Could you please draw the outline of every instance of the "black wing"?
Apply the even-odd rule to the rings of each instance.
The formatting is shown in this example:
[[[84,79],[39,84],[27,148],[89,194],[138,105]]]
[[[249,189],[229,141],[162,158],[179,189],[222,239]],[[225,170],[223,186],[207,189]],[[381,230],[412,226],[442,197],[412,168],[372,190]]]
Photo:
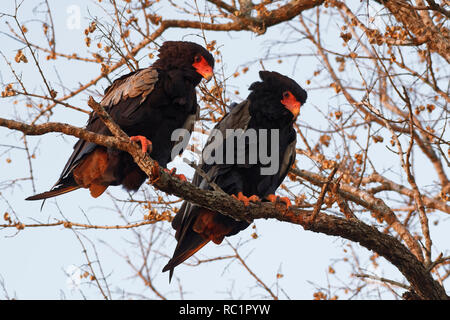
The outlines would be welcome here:
[[[176,231],[175,237],[178,241],[173,257],[164,268],[163,271],[170,271],[169,279],[172,278],[174,267],[184,261],[210,241],[204,238],[199,234],[192,230],[192,226],[201,208],[186,201],[182,205],[179,211],[172,222],[172,226]],[[231,111],[216,125],[214,129],[219,130],[224,138],[226,136],[226,129],[246,129],[251,119],[249,111],[250,102],[246,100],[243,102],[233,107]],[[231,169],[233,165],[225,164],[219,164],[211,165],[203,164],[199,167],[207,176],[208,180],[204,179],[197,171],[194,175],[192,184],[202,189],[209,189],[210,187],[207,181],[214,181],[216,177]],[[213,141],[212,137],[210,136],[204,148],[210,145]],[[226,139],[221,142],[225,143]]]
[[[223,117],[219,123],[213,128],[220,131],[225,138],[226,134],[226,129],[246,129],[250,121],[251,117],[249,111],[250,102],[246,100],[241,103],[233,107],[231,111]],[[181,243],[185,233],[189,230],[191,222],[196,218],[195,212],[198,207],[197,206],[185,201],[171,224],[176,231],[176,239]],[[214,181],[219,174],[223,174],[227,171],[231,169],[232,165],[228,164],[220,164],[208,165],[204,163],[200,165],[200,169],[204,172],[210,181]],[[196,172],[193,178],[192,184],[201,189],[211,189],[206,179]],[[204,149],[211,144],[213,140],[210,135],[205,145]]]
[[[251,169],[252,173],[259,175],[258,186],[260,196],[267,195],[274,192],[282,182],[291,166],[295,160],[295,155],[296,135],[293,129],[288,132],[287,139],[283,139],[285,144],[281,148],[280,162],[279,171],[273,175],[261,176],[258,171],[253,170],[259,170],[258,165],[216,164],[209,165],[205,163],[199,166],[208,179],[206,179],[196,172],[193,179],[192,184],[202,189],[210,189],[209,181],[215,182],[226,192],[242,190],[244,185],[252,183],[244,180],[239,170],[242,169],[247,172]],[[170,271],[170,278],[172,277],[174,268],[192,255],[205,245],[209,240],[192,230],[197,218],[201,213],[202,209],[194,204],[184,201],[179,211],[172,222],[172,226],[176,231],[175,237],[178,242],[172,258],[164,268],[163,271]],[[226,139],[222,141],[222,145],[227,142],[226,129],[242,129],[244,132],[250,124],[251,118],[249,111],[250,102],[246,100],[240,104],[233,106],[232,110],[218,123],[214,129],[219,130]],[[248,223],[244,221],[235,221],[234,219],[224,216],[220,216],[220,222],[232,227],[232,231],[228,235],[233,235],[247,227]],[[210,136],[204,150],[213,142],[212,136]]]
[[[105,94],[100,103],[119,126],[131,126],[140,121],[141,112],[139,108],[148,96],[153,90],[158,79],[158,71],[151,67],[144,69],[138,70],[123,76],[115,80],[112,85],[105,90]],[[71,178],[70,174],[76,166],[85,156],[93,151],[97,145],[80,139],[74,146],[74,150],[64,168],[58,181],[52,189],[57,188],[69,182]],[[107,135],[111,134],[105,125],[95,113],[91,113],[86,129],[93,132]]]

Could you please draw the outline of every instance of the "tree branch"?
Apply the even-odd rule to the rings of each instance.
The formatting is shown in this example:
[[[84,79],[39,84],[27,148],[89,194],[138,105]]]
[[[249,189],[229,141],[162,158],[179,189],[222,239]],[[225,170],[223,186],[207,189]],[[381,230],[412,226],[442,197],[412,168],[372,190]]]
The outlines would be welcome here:
[[[164,172],[148,154],[143,154],[141,150],[136,144],[132,144],[125,138],[111,137],[98,134],[63,123],[50,123],[32,126],[20,122],[0,118],[0,126],[20,131],[27,135],[40,135],[52,132],[60,132],[108,147],[118,149],[129,152],[139,166],[149,177],[154,178],[159,174],[159,179],[153,184],[156,188],[170,195],[174,195],[201,206],[239,220],[251,221],[262,218],[267,219],[271,218],[300,225],[308,230],[334,236],[338,236],[358,243],[382,256],[395,265],[410,283],[413,290],[424,299],[448,299],[444,289],[431,276],[420,261],[404,246],[396,239],[380,232],[376,228],[369,226],[358,220],[341,218],[322,213],[320,213],[311,224],[312,211],[304,210],[294,206],[287,211],[279,210],[271,203],[251,204],[247,207],[242,203],[224,192],[199,189],[191,184],[180,180]],[[93,104],[97,108],[102,106]],[[113,127],[118,125],[110,123]]]

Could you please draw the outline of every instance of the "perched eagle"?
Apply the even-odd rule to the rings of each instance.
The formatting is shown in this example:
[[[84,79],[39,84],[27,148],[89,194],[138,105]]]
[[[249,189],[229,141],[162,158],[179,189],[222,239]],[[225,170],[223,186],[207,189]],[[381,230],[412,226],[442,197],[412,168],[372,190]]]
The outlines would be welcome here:
[[[259,74],[262,81],[253,83],[249,88],[251,92],[246,100],[232,108],[214,128],[213,132],[218,130],[224,138],[221,148],[226,159],[228,139],[236,139],[226,133],[228,129],[242,129],[244,134],[252,129],[258,131],[265,129],[269,132],[276,128],[279,137],[268,144],[275,148],[275,153],[270,155],[277,160],[279,164],[275,173],[263,175],[262,170],[270,165],[258,159],[251,164],[251,147],[247,144],[244,150],[245,161],[231,163],[212,163],[208,161],[205,151],[212,143],[217,144],[217,140],[209,138],[203,152],[203,159],[200,169],[205,173],[201,175],[195,173],[193,180],[193,184],[202,189],[212,189],[209,183],[213,182],[225,192],[243,201],[246,205],[251,201],[265,198],[271,201],[279,200],[273,195],[284,179],[295,160],[296,151],[296,134],[293,125],[300,111],[300,107],[307,100],[307,93],[293,80],[276,72],[261,71]],[[173,256],[162,271],[170,271],[170,279],[175,267],[190,257],[210,241],[219,244],[223,241],[224,237],[234,235],[248,227],[248,223],[244,221],[237,221],[232,218],[185,201],[171,224],[176,231],[175,236],[178,242]],[[232,157],[234,161],[239,151],[234,147]],[[264,141],[257,141],[259,154],[259,149]],[[287,197],[283,202],[290,205]]]
[[[209,79],[213,76],[214,58],[205,48],[192,42],[176,41],[167,41],[160,47],[157,61],[150,67],[132,72],[117,79],[105,91],[101,104],[119,126],[130,136],[132,141],[140,141],[143,151],[150,152],[152,158],[164,167],[171,161],[171,152],[175,142],[171,140],[172,131],[181,127],[191,131],[199,112],[195,88],[203,78]],[[128,153],[112,148],[107,148],[81,139],[74,145],[74,150],[63,170],[59,179],[50,191],[29,197],[25,200],[40,200],[66,193],[79,188],[89,188],[92,197],[98,197],[111,185],[121,185],[127,190],[138,190],[145,180],[146,175],[137,165]],[[100,134],[111,135],[108,129],[96,113],[91,113],[86,129]]]

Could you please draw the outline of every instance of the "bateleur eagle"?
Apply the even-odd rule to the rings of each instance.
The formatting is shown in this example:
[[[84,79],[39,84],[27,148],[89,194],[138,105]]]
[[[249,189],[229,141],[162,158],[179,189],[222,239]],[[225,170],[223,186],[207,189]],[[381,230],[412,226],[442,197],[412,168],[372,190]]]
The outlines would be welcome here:
[[[149,151],[152,158],[164,167],[171,161],[171,151],[177,141],[171,141],[172,131],[183,127],[191,132],[199,113],[195,88],[203,78],[209,79],[213,76],[214,58],[206,49],[196,43],[181,41],[167,41],[160,47],[157,61],[150,67],[132,72],[117,79],[105,90],[103,98],[100,103],[122,129],[131,137],[131,141],[140,142],[144,152]],[[146,178],[146,174],[141,170],[128,153],[112,148],[107,148],[81,139],[74,145],[74,150],[63,170],[59,179],[50,191],[29,197],[25,200],[40,200],[66,193],[79,188],[89,188],[92,197],[98,197],[111,185],[122,185],[126,190],[137,191]],[[112,135],[108,129],[96,113],[91,113],[86,129],[90,131],[106,135]]]
[[[226,136],[226,129],[242,129],[245,133],[250,129],[269,129],[278,129],[279,136],[275,143],[279,145],[275,152],[279,164],[277,173],[266,175],[261,173],[261,168],[269,166],[258,159],[254,164],[250,161],[248,143],[245,148],[245,161],[241,164],[213,163],[206,161],[205,151],[212,142],[216,143],[211,134],[203,151],[203,160],[200,168],[206,175],[208,180],[196,173],[192,183],[202,189],[212,189],[207,180],[217,185],[225,192],[243,201],[246,206],[250,202],[265,198],[271,201],[284,201],[288,207],[290,203],[287,198],[280,198],[273,195],[284,179],[295,160],[296,150],[296,132],[293,125],[300,111],[300,107],[307,100],[307,93],[293,80],[276,72],[261,71],[259,74],[262,81],[253,83],[249,88],[251,92],[246,100],[239,104],[233,106],[228,114],[215,126],[214,130],[219,130],[224,138],[221,148],[226,153],[226,145],[231,136]],[[163,272],[170,270],[170,279],[175,267],[190,257],[210,241],[219,244],[223,241],[224,237],[234,235],[248,227],[249,223],[245,221],[237,221],[232,218],[185,201],[174,218],[172,226],[176,231],[175,237],[178,242],[173,256],[164,268]],[[235,143],[233,155],[235,161],[237,152]],[[258,148],[260,148],[262,141],[258,141]]]

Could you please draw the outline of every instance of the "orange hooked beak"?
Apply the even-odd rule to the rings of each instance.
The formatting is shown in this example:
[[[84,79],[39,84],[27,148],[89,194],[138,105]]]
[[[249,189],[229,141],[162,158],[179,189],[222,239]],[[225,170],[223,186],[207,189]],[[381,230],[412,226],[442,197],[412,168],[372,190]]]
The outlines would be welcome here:
[[[283,94],[283,98],[281,101],[281,102],[293,115],[295,120],[299,114],[300,110],[301,104],[290,91],[288,91]]]
[[[212,67],[211,67],[203,56],[199,56],[196,60],[192,65],[200,75],[208,81],[212,78],[213,74],[213,70]]]

